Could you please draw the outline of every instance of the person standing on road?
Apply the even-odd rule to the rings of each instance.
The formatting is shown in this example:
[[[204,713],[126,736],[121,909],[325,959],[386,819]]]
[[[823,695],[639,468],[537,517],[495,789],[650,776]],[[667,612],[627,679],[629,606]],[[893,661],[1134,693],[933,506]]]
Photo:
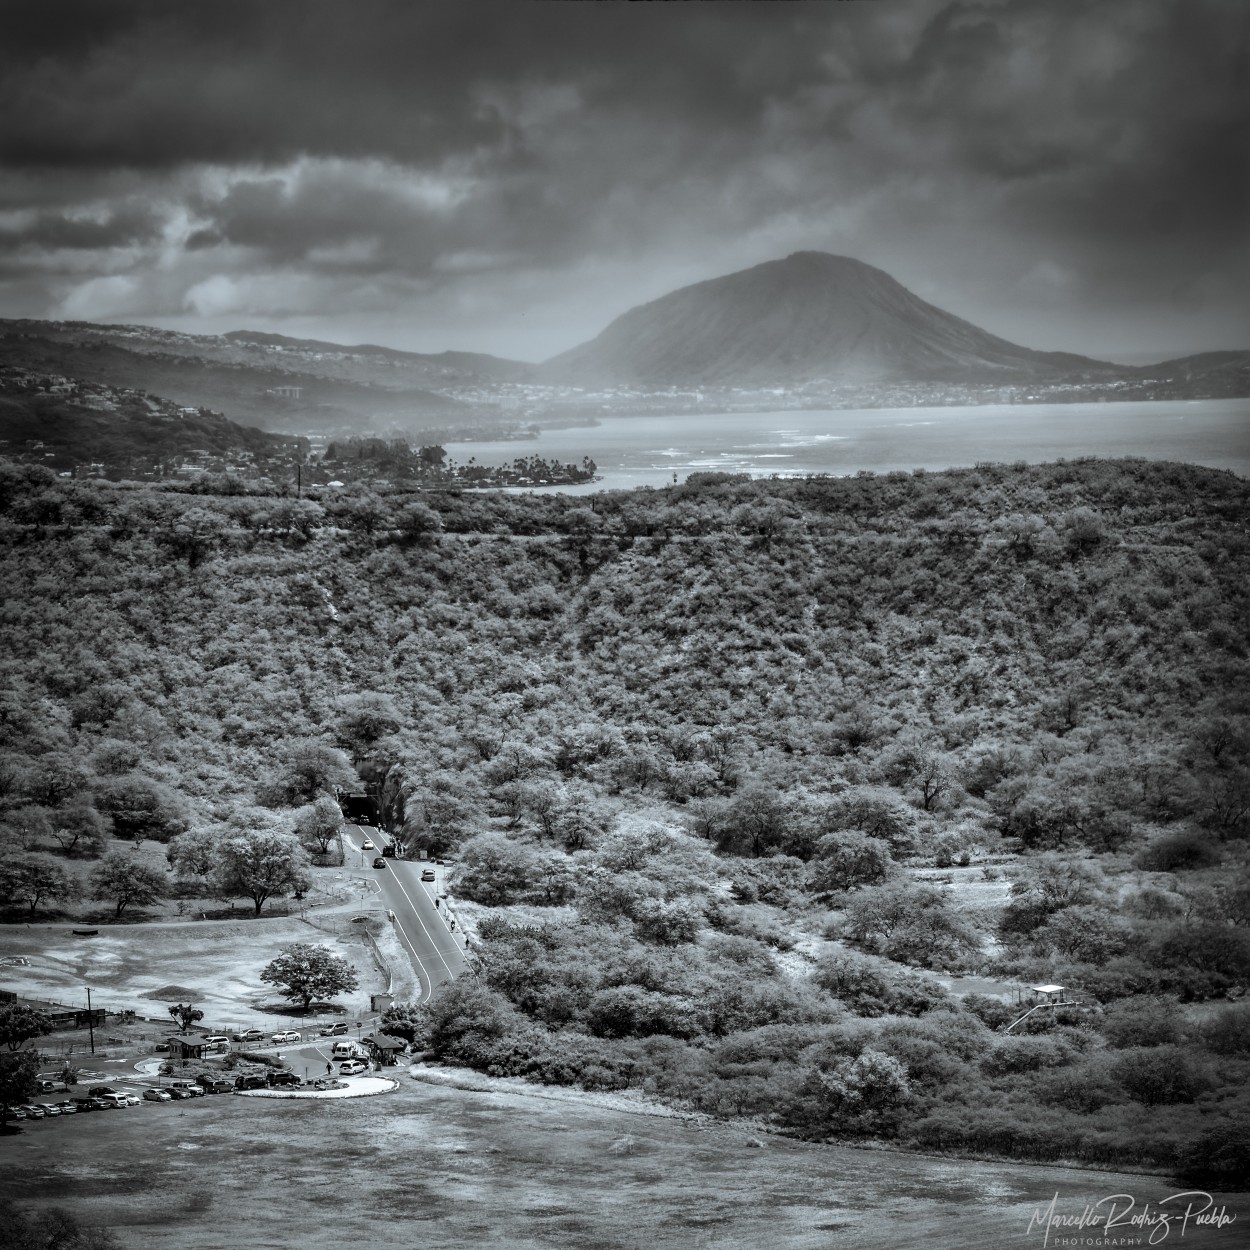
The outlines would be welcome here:
[[[333,1067],[331,1062],[326,1062],[326,1072],[327,1076],[332,1075]]]

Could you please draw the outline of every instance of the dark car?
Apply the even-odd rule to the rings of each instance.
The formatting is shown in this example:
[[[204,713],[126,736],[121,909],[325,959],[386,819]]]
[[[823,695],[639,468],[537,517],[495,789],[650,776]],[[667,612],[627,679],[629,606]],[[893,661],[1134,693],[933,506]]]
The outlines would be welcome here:
[[[248,1074],[237,1077],[235,1083],[236,1090],[247,1090],[264,1089],[267,1085],[266,1076],[258,1074]]]
[[[395,857],[395,848],[393,844],[383,845],[382,852],[382,857],[389,858]]]
[[[165,1088],[173,1100],[188,1100],[196,1097],[186,1088],[170,1086]]]
[[[273,1072],[268,1075],[268,1083],[271,1088],[290,1087],[299,1087],[302,1083],[301,1079],[293,1072]]]
[[[373,869],[385,869],[387,866],[385,858],[378,856],[373,859]]]
[[[229,1092],[234,1088],[233,1083],[227,1079],[214,1077],[206,1075],[202,1075],[196,1078],[198,1084],[205,1093],[210,1094]]]
[[[77,1099],[73,1100],[73,1104],[75,1112],[91,1112],[98,1109],[94,1100],[88,1098],[84,1099]]]

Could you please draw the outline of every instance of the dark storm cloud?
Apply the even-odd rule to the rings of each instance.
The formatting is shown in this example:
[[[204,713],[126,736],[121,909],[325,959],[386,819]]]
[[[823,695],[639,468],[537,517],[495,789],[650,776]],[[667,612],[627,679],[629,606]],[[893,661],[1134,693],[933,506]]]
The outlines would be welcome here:
[[[685,281],[809,245],[850,252],[893,269],[932,298],[948,291],[965,315],[1004,310],[1011,289],[1035,309],[1051,294],[1098,310],[1161,301],[1239,315],[1234,285],[1250,268],[1245,237],[1249,9],[1235,0],[1008,0],[1002,3],[889,0],[874,4],[336,3],[102,3],[19,5],[0,48],[1,251],[63,256],[77,249],[100,264],[83,289],[49,285],[49,297],[102,317],[115,307],[156,316],[212,307],[264,315],[266,288],[276,309],[378,307],[389,300],[417,325],[429,291],[460,293],[466,318],[496,317],[535,272],[549,275],[542,298],[578,300],[567,335],[585,336],[583,321]]]

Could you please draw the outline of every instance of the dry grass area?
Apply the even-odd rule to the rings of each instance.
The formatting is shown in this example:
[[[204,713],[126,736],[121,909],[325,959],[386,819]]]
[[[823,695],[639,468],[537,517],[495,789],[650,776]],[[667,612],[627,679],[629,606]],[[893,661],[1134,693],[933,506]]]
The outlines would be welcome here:
[[[360,988],[335,1000],[349,1014],[367,1011],[370,993],[385,990],[385,978],[378,973],[356,927],[348,924],[346,913],[335,920],[336,930],[324,931],[294,918],[191,921],[101,928],[96,937],[74,937],[69,926],[5,927],[0,930],[0,956],[24,959],[25,963],[0,966],[0,986],[25,995],[77,1004],[85,1003],[85,987],[90,985],[94,1004],[111,1010],[134,1009],[141,1015],[163,1015],[169,1002],[188,997],[205,1012],[205,1024],[215,1027],[271,1025],[284,1000],[259,980],[259,972],[286,945],[294,942],[324,944],[355,965]]]
[[[523,1250],[694,1250],[1007,1250],[1040,1245],[1039,1231],[1026,1235],[1031,1213],[1058,1193],[1058,1209],[1075,1212],[1113,1192],[1155,1202],[1173,1190],[1155,1178],[998,1163],[976,1163],[813,1145],[750,1134],[730,1126],[652,1117],[522,1093],[438,1088],[405,1080],[393,1095],[329,1103],[218,1097],[26,1125],[22,1134],[0,1138],[0,1193],[24,1204],[65,1206],[86,1220],[110,1226],[129,1250],[213,1250],[237,1245],[326,1250],[363,1242],[377,1250],[480,1250],[484,1246]],[[1235,1228],[1196,1231],[1191,1227],[1183,1243],[1192,1250],[1231,1250],[1240,1237]]]

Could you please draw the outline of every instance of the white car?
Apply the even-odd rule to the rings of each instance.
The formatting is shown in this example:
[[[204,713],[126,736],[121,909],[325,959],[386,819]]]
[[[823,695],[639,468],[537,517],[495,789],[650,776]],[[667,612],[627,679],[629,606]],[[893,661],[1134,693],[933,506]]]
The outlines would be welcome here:
[[[135,1106],[140,1105],[143,1100],[140,1095],[132,1091],[123,1091],[119,1096],[126,1100],[127,1105]]]
[[[341,1062],[339,1069],[340,1075],[348,1076],[355,1075],[369,1071],[369,1065],[364,1061],[358,1058],[354,1058]]]
[[[367,838],[362,842],[362,850],[371,850],[375,849],[374,843],[371,839]]]
[[[275,1043],[285,1043],[298,1042],[302,1040],[301,1035],[298,1031],[290,1030],[275,1033],[271,1037],[271,1041]]]

